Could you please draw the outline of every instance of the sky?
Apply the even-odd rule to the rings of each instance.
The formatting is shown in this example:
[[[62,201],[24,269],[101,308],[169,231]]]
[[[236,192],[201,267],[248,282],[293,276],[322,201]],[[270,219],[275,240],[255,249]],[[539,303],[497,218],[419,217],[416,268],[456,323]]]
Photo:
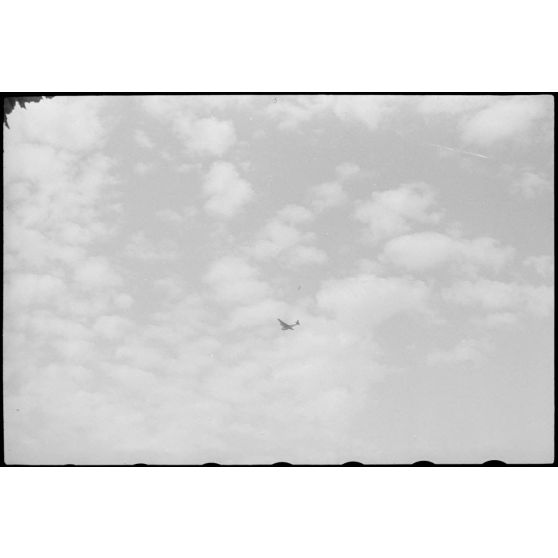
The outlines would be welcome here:
[[[343,463],[349,461],[385,464],[430,460],[436,463],[480,463],[494,458],[511,463],[541,463],[553,460],[554,382],[554,270],[553,99],[549,96],[218,95],[214,96],[99,96],[57,97],[14,109],[4,130],[4,415],[5,461],[10,464],[166,464]],[[282,332],[276,319],[301,325]]]

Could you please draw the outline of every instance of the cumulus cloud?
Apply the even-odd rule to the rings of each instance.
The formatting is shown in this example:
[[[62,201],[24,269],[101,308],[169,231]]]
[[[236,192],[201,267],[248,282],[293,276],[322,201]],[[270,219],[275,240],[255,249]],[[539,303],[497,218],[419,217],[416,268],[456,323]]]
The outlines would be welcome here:
[[[359,165],[350,162],[346,162],[341,164],[337,166],[335,170],[337,175],[340,180],[348,179],[354,176],[358,175],[361,169],[360,169]]]
[[[18,273],[8,275],[5,296],[7,306],[16,308],[34,305],[50,304],[58,297],[62,295],[66,290],[67,286],[64,280],[54,275],[48,274]]]
[[[492,312],[482,316],[477,316],[472,319],[472,322],[476,325],[485,328],[492,329],[509,327],[517,325],[519,322],[520,318],[518,314],[514,312]]]
[[[321,184],[312,188],[312,193],[313,197],[312,204],[313,208],[318,212],[341,205],[348,199],[343,187],[343,185],[337,182],[330,182]]]
[[[362,124],[371,129],[376,129],[384,118],[392,113],[402,102],[402,98],[394,96],[336,95],[300,95],[298,96],[282,96],[275,102],[271,103],[266,107],[265,112],[269,117],[278,121],[280,129],[292,129],[317,117],[334,117],[344,122],[354,122]]]
[[[318,213],[342,205],[348,200],[348,196],[344,188],[344,184],[353,177],[360,173],[360,167],[353,163],[347,162],[341,164],[336,167],[335,172],[337,177],[335,181],[327,182],[314,186],[311,190],[312,201],[311,202],[313,209]]]
[[[175,210],[168,208],[162,209],[155,212],[156,217],[160,220],[164,222],[178,224],[182,224],[193,220],[198,213],[197,207],[192,206],[187,206],[179,210]]]
[[[545,193],[548,193],[552,191],[552,183],[546,176],[540,173],[529,171],[524,171],[516,181],[512,183],[512,190],[514,191],[526,199],[532,199]]]
[[[481,278],[474,281],[460,281],[443,290],[443,296],[447,301],[464,306],[478,306],[489,311],[522,310],[541,317],[549,316],[552,312],[554,307],[554,293],[551,287],[544,285],[533,285],[491,280]]]
[[[424,183],[410,183],[391,190],[377,191],[372,193],[368,201],[359,202],[353,214],[357,220],[366,224],[370,239],[375,242],[387,238],[408,232],[416,223],[423,224],[431,224],[439,222],[441,218],[441,212],[435,211],[436,205],[436,196],[433,188]]]
[[[462,123],[461,130],[462,138],[465,143],[486,146],[505,139],[527,132],[535,122],[547,113],[549,102],[549,97],[533,96],[514,96],[505,98],[497,97],[488,105]]]
[[[108,286],[108,287],[117,286],[123,281],[120,276],[106,258],[102,257],[89,257],[84,261],[78,263],[75,269],[74,277],[78,284],[84,288],[91,289]]]
[[[449,264],[457,264],[461,270],[476,272],[479,267],[498,271],[513,258],[514,252],[513,248],[501,246],[497,240],[485,237],[473,239],[464,239],[437,232],[429,231],[409,234],[390,239],[385,245],[382,254],[383,260],[412,271],[423,271]]]
[[[203,190],[207,198],[204,208],[209,213],[219,217],[230,218],[240,211],[240,209],[248,203],[254,195],[254,191],[250,183],[241,177],[233,164],[225,161],[214,162],[204,179]]]
[[[124,252],[127,256],[141,260],[152,261],[175,261],[178,257],[178,248],[173,241],[167,240],[158,242],[149,238],[144,231],[138,231],[131,236],[124,248]]]
[[[266,224],[257,237],[256,241],[245,248],[247,254],[259,260],[267,260],[280,258],[280,261],[289,265],[322,264],[328,259],[326,252],[312,245],[315,239],[315,233],[302,231],[299,227],[307,224],[314,219],[314,215],[305,207],[291,204],[280,209]]]
[[[142,130],[137,130],[134,134],[134,139],[138,145],[146,149],[152,149],[155,144],[146,133]]]
[[[252,97],[244,95],[236,96],[193,96],[154,96],[142,97],[139,101],[140,106],[150,115],[168,122],[171,128],[182,143],[187,153],[192,156],[222,156],[236,144],[237,136],[233,120],[216,117],[214,113],[227,109],[240,110],[248,108],[252,101]]]
[[[303,245],[294,247],[292,251],[290,251],[287,257],[288,260],[291,264],[296,266],[308,264],[323,264],[328,260],[328,256],[325,251],[313,246],[306,246]]]
[[[396,314],[410,312],[423,312],[427,310],[429,291],[428,285],[423,281],[400,277],[380,277],[370,274],[362,274],[357,276],[326,281],[322,286],[316,296],[318,306],[332,315],[342,323],[352,327],[371,327],[376,325]]]
[[[120,338],[133,327],[132,322],[128,319],[118,315],[103,315],[96,320],[93,326],[93,331],[106,338],[113,340]]]
[[[523,263],[526,267],[533,269],[539,275],[546,279],[550,279],[554,277],[554,257],[550,255],[542,255],[538,256],[531,256],[525,259]]]
[[[469,364],[476,365],[480,364],[483,359],[486,348],[486,343],[475,339],[464,339],[454,347],[448,350],[435,350],[428,354],[427,361],[429,365],[440,366],[459,364]]]
[[[134,173],[139,174],[137,175],[143,176],[150,172],[153,168],[153,164],[144,162],[137,162],[133,167],[133,169]]]
[[[268,284],[260,279],[258,269],[240,257],[232,256],[226,256],[213,263],[205,276],[205,281],[211,286],[213,293],[217,299],[226,303],[245,303],[260,299],[270,294],[271,290]]]
[[[277,218],[288,223],[296,224],[299,223],[306,223],[312,221],[314,217],[312,213],[306,208],[299,205],[291,204],[286,206],[279,210],[277,214]]]
[[[106,103],[106,99],[100,96],[80,97],[57,96],[51,99],[44,99],[39,103],[31,103],[24,109],[16,109],[10,116],[10,126],[12,130],[8,136],[8,142],[18,142],[23,141],[41,144],[46,144],[54,148],[63,149],[73,152],[77,152],[99,148],[105,139],[106,130],[101,117],[102,109]]]
[[[223,156],[236,142],[236,134],[234,126],[232,122],[228,120],[222,120],[212,117],[194,119],[187,117],[181,117],[175,123],[175,127],[180,138],[181,137],[188,152],[194,154],[202,155]]]
[[[455,115],[479,109],[489,104],[492,100],[491,96],[479,95],[472,96],[470,95],[424,95],[416,99],[417,110],[421,113],[428,114],[442,114]]]

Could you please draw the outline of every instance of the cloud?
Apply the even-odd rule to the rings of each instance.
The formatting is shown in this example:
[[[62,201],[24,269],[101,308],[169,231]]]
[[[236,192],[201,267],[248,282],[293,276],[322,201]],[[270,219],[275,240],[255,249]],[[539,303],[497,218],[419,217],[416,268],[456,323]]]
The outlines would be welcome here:
[[[150,261],[174,261],[178,259],[178,249],[176,245],[173,241],[168,240],[161,242],[157,242],[152,240],[147,237],[146,233],[142,231],[138,231],[132,235],[130,239],[124,247],[124,252],[127,256],[141,260]]]
[[[360,173],[360,167],[356,164],[347,162],[337,166],[335,170],[337,180],[320,184],[311,189],[312,201],[311,203],[314,210],[319,213],[325,210],[342,205],[347,201],[348,197],[344,189],[343,183],[349,180]]]
[[[133,167],[133,172],[141,176],[142,176],[146,175],[149,171],[153,169],[153,164],[144,162],[137,162]]]
[[[291,264],[296,266],[303,265],[308,265],[323,264],[328,260],[328,256],[326,252],[313,246],[296,246],[288,255],[288,260]]]
[[[155,144],[143,130],[137,130],[134,134],[134,139],[138,145],[146,149],[152,149]]]
[[[357,276],[325,281],[316,296],[318,307],[331,314],[341,323],[353,328],[372,327],[399,313],[426,312],[429,295],[429,287],[422,281],[399,277],[379,277],[372,274],[362,274]]]
[[[246,253],[259,260],[279,259],[282,263],[293,266],[322,264],[328,259],[327,254],[322,250],[311,245],[316,236],[311,232],[305,232],[299,229],[296,225],[305,225],[314,219],[314,215],[305,207],[290,204],[277,211],[274,217],[269,220],[257,236],[256,241],[245,248]]]
[[[420,232],[397,237],[388,241],[383,249],[382,260],[387,261],[411,271],[423,271],[439,267],[450,263],[459,265],[461,270],[476,272],[479,267],[486,268],[498,271],[513,258],[514,252],[513,248],[501,246],[497,240],[491,238],[483,237],[469,240],[450,236],[439,232]]]
[[[347,162],[341,164],[337,166],[335,170],[337,175],[340,180],[346,180],[360,173],[360,166],[354,163]]]
[[[171,209],[167,208],[159,210],[155,212],[155,216],[160,220],[164,222],[170,223],[179,224],[185,223],[193,220],[198,213],[197,207],[192,206],[185,206],[182,210],[178,211]]]
[[[542,255],[538,256],[533,256],[529,257],[524,260],[523,265],[534,270],[538,274],[546,279],[550,279],[554,277],[554,257],[550,255]]]
[[[6,286],[5,299],[7,306],[16,308],[34,305],[52,304],[54,300],[63,295],[67,288],[65,281],[59,277],[49,274],[17,273],[8,275],[8,281]]]
[[[98,148],[102,146],[106,135],[106,127],[101,117],[101,113],[106,103],[106,99],[99,96],[69,97],[57,96],[52,99],[45,99],[38,103],[27,104],[26,109],[15,109],[10,116],[10,130],[5,137],[10,142],[18,142],[25,141],[40,144],[46,144],[54,148],[67,150],[71,152],[80,152]]]
[[[103,315],[96,320],[93,326],[93,331],[106,338],[113,340],[120,338],[133,328],[133,324],[130,320],[118,315]]]
[[[513,312],[495,312],[482,316],[477,316],[472,319],[472,322],[476,325],[485,328],[491,329],[514,326],[518,324],[520,319],[517,313]]]
[[[311,191],[313,196],[312,205],[315,210],[319,212],[341,205],[347,201],[347,196],[341,183],[335,182],[329,182],[313,187]]]
[[[117,286],[121,284],[122,280],[120,276],[113,268],[107,259],[103,257],[88,257],[85,261],[78,263],[75,269],[74,277],[79,285],[86,289],[92,289]]]
[[[230,120],[222,120],[212,117],[193,119],[189,117],[181,117],[175,123],[175,127],[179,136],[183,141],[186,149],[190,154],[200,155],[223,156],[237,141],[234,125]]]
[[[427,358],[427,363],[432,366],[439,366],[457,364],[468,364],[479,365],[483,359],[486,348],[486,343],[475,339],[464,339],[451,349],[447,350],[437,350],[430,352]]]
[[[271,290],[267,283],[259,279],[259,273],[256,267],[252,266],[242,258],[234,256],[226,256],[214,262],[205,276],[205,280],[210,286],[217,300],[227,303],[240,304],[256,301],[269,295]]]
[[[419,112],[425,114],[442,114],[455,115],[480,109],[491,103],[494,99],[493,97],[484,95],[424,95],[417,98],[416,107]]]
[[[536,286],[511,282],[506,282],[483,279],[478,279],[474,281],[460,281],[443,290],[442,295],[446,300],[455,304],[466,306],[479,306],[484,309],[491,311],[523,310],[540,317],[550,316],[554,307],[554,293],[552,288],[548,286]]]
[[[134,300],[132,296],[126,293],[120,293],[114,296],[114,301],[118,309],[126,309],[130,308],[133,304]]]
[[[383,119],[395,111],[403,101],[402,97],[392,96],[346,95],[300,95],[296,96],[282,96],[267,106],[263,113],[269,117],[278,121],[280,129],[293,129],[306,122],[318,117],[334,117],[344,122],[355,122],[360,123],[373,130],[379,126]]]
[[[284,302],[269,298],[257,302],[238,307],[233,311],[226,326],[231,329],[246,328],[251,328],[268,325],[273,317],[283,315],[287,306]]]
[[[253,100],[250,96],[206,96],[151,96],[141,97],[139,101],[140,106],[152,116],[169,123],[171,128],[182,142],[187,153],[191,155],[204,156],[222,156],[236,144],[237,138],[234,124],[231,120],[219,118],[213,113],[225,110],[239,110],[248,108]]]
[[[533,96],[514,96],[512,97],[495,97],[492,103],[464,121],[461,126],[461,133],[464,143],[486,146],[505,139],[526,133],[536,121],[547,114],[549,97]]]
[[[368,201],[358,202],[354,214],[355,218],[367,225],[369,236],[372,241],[376,242],[380,240],[408,232],[415,223],[426,224],[431,224],[439,222],[441,218],[441,213],[434,211],[436,204],[436,196],[433,188],[424,183],[409,183],[395,189],[373,192]]]
[[[516,192],[526,199],[532,199],[543,194],[552,192],[552,183],[547,177],[540,173],[529,171],[524,171],[516,181],[512,183],[512,190]]]
[[[241,177],[233,164],[225,161],[214,162],[205,177],[203,185],[203,190],[207,198],[204,208],[209,213],[219,217],[230,218],[240,211],[254,196],[254,191],[250,183]]]
[[[279,210],[277,214],[277,218],[288,223],[296,224],[299,223],[306,223],[312,221],[314,217],[312,213],[307,209],[303,206],[291,204],[286,206]]]

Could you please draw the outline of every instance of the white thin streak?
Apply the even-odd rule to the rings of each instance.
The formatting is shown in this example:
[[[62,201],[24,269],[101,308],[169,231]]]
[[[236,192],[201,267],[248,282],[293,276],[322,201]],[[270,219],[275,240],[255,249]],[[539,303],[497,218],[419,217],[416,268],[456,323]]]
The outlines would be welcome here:
[[[484,155],[455,148],[438,144],[430,143],[429,145],[435,146],[444,149],[468,155],[479,157],[485,159],[490,159],[490,157]]]

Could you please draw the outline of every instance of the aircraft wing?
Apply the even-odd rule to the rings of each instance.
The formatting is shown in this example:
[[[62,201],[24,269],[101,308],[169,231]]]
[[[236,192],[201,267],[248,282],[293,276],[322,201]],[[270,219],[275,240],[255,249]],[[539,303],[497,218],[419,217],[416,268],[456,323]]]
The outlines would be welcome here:
[[[278,321],[281,325],[282,326],[288,327],[288,324],[287,324],[280,319],[278,319]]]

